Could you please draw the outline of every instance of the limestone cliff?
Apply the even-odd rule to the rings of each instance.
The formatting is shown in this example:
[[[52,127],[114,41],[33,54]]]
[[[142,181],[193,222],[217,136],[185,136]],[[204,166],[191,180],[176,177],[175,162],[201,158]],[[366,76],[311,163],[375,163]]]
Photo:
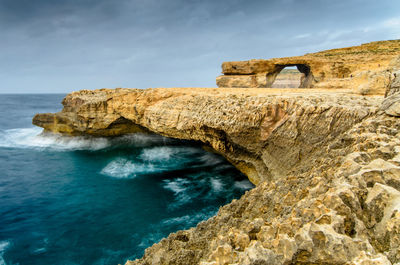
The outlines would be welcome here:
[[[81,91],[70,94],[65,98],[63,111],[55,114],[40,114],[34,117],[34,123],[50,131],[74,134],[113,135],[141,130],[148,130],[173,137],[203,141],[225,156],[248,176],[258,186],[240,199],[222,208],[216,216],[192,229],[173,234],[147,250],[143,259],[131,264],[234,264],[333,263],[376,261],[388,264],[400,261],[399,245],[400,227],[399,205],[400,195],[400,149],[399,134],[400,124],[397,117],[386,115],[380,108],[382,99],[361,97],[342,92],[311,90],[306,94],[293,89],[283,94],[275,90],[239,89],[162,89],[140,90],[121,89],[115,90]]]
[[[83,134],[112,136],[142,130],[147,130],[170,137],[195,140],[205,143],[224,156],[246,174],[253,183],[285,176],[292,170],[302,168],[306,171],[313,164],[312,160],[320,151],[322,146],[329,144],[333,139],[376,111],[379,100],[372,98],[362,98],[344,93],[335,93],[320,90],[306,95],[298,90],[290,90],[283,94],[277,90],[253,89],[204,89],[198,88],[176,89],[159,89],[144,90],[131,89],[84,91],[71,93],[63,100],[64,110],[55,114],[39,114],[34,117],[33,123],[50,131],[76,135]]]
[[[58,113],[37,114],[32,122],[48,131],[77,135],[110,136],[139,131],[150,131],[171,137],[201,141],[223,155],[250,178],[257,186],[240,198],[221,208],[217,215],[191,229],[174,233],[147,249],[143,258],[126,264],[254,264],[400,264],[400,72],[394,72],[387,78],[386,96],[362,96],[355,94],[353,90],[311,89],[205,88],[116,89],[88,90],[71,93],[63,101],[64,109]]]
[[[335,49],[293,57],[277,58],[266,60],[262,59],[243,61],[226,62],[222,64],[222,75],[216,78],[218,87],[273,87],[276,76],[287,66],[297,66],[298,69],[304,76],[301,80],[299,87],[304,88],[314,87],[317,88],[329,88],[333,89],[342,88],[352,89],[354,93],[365,95],[383,95],[389,83],[390,76],[400,59],[400,40],[395,40],[391,41],[385,41],[373,42],[357,46],[345,48]]]
[[[287,134],[295,135],[304,128],[309,119],[316,121],[308,131],[312,139],[318,130],[322,136],[330,139],[325,143],[321,138],[312,143],[307,143],[301,138],[303,148],[310,144],[319,149],[306,154],[309,160],[301,161],[289,172],[284,175],[271,171],[272,179],[260,182],[257,187],[245,194],[242,198],[222,207],[216,216],[191,229],[172,234],[167,238],[147,249],[143,258],[126,264],[200,264],[204,265],[233,264],[399,264],[400,258],[400,113],[386,112],[400,101],[387,97],[379,110],[374,108],[378,102],[364,98],[357,102],[351,96],[339,95],[348,104],[359,104],[351,109],[337,106],[335,100],[327,100],[334,95],[327,95],[318,105],[331,106],[323,112],[300,112],[288,116],[294,115],[298,121],[296,129],[285,124],[290,123],[290,117],[269,133],[265,141],[272,138],[277,142]],[[260,156],[259,160],[272,162],[282,158],[291,161],[291,153],[273,152],[267,157]],[[327,125],[324,121],[337,121],[338,114],[347,116],[347,124],[337,122]],[[399,77],[392,84],[389,94],[397,96]],[[302,104],[309,107],[313,105],[312,100]],[[331,128],[343,126],[343,130],[339,132]],[[315,117],[314,113],[325,116],[323,120]],[[294,141],[288,141],[287,146],[295,146]],[[267,148],[271,141],[262,148]]]

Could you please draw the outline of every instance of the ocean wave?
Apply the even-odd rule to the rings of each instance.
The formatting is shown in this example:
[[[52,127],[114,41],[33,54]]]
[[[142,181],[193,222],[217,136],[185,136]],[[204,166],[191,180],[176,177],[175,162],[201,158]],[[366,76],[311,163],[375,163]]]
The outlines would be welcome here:
[[[235,187],[242,190],[248,190],[254,188],[254,185],[248,180],[243,180],[241,181],[235,181],[234,186]]]
[[[177,178],[173,180],[163,180],[164,184],[164,188],[173,192],[175,196],[175,203],[171,204],[170,207],[175,208],[179,206],[189,202],[192,198],[192,197],[196,196],[193,192],[189,192],[192,185],[191,181],[181,178]]]
[[[191,168],[205,166],[205,162],[199,161],[198,157],[203,155],[204,151],[199,148],[184,146],[155,146],[157,147],[144,148],[138,158],[145,162],[149,162],[157,164],[159,169],[168,170],[174,170],[186,168],[189,163]],[[195,163],[196,165],[192,164]]]
[[[98,150],[106,148],[110,146],[110,144],[108,140],[104,138],[80,137],[75,137],[63,136],[59,134],[47,133],[41,133],[42,129],[33,127],[34,128],[22,128],[5,130],[0,132],[0,147],[17,148],[49,149],[62,151],[67,150]]]
[[[146,248],[157,242],[158,242],[166,235],[162,235],[164,234],[160,232],[152,232],[143,237],[142,240],[138,246],[141,248]]]
[[[163,146],[159,147],[147,148],[143,150],[140,156],[141,159],[145,161],[165,161],[169,160],[174,153],[174,148],[168,147],[166,146]]]
[[[224,186],[224,185],[221,180],[212,178],[210,181],[212,189],[215,192],[221,192],[223,190]]]
[[[158,169],[152,164],[135,163],[125,158],[117,158],[109,163],[107,166],[102,169],[101,174],[116,178],[133,178],[137,176],[139,174],[143,174],[150,173],[158,171]]]
[[[178,195],[183,193],[187,190],[188,186],[189,183],[190,185],[190,181],[186,179],[181,178],[177,178],[173,180],[164,180],[165,185],[163,187],[175,193],[175,195]]]
[[[8,241],[0,241],[0,265],[6,265],[6,263],[3,257],[5,250],[10,246],[10,242]]]
[[[207,207],[207,208],[198,213],[176,217],[168,218],[161,221],[161,225],[179,225],[183,224],[186,227],[193,226],[200,222],[205,220],[215,215],[217,211],[218,210],[210,207]]]
[[[191,159],[188,157],[193,156],[197,156],[203,153],[203,150],[199,148],[195,147],[185,146],[173,146],[169,145],[171,146],[157,146],[149,148],[145,148],[142,152],[140,156],[141,159],[150,161],[157,160],[164,161],[162,160],[167,160],[173,157],[175,158],[179,157],[180,158]]]
[[[140,147],[147,147],[149,146],[171,144],[175,143],[178,140],[171,139],[157,135],[137,133],[138,134],[130,134],[118,137],[111,138],[83,136],[69,136],[53,133],[43,133],[41,128],[35,127],[30,128],[20,128],[4,130],[0,130],[0,147],[11,148],[48,149],[58,151],[63,151],[86,150],[95,151],[108,148],[114,148],[131,146]]]

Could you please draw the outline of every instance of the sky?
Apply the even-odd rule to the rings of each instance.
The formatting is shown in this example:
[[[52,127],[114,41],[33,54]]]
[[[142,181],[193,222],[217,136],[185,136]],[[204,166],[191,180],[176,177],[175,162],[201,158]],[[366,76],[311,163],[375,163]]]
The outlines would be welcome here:
[[[378,40],[400,39],[400,1],[395,0],[227,0],[40,0],[0,0],[0,93],[66,93],[83,89],[127,87],[132,88],[165,87],[216,87],[215,78],[221,74],[221,62],[228,61],[293,56],[333,48],[345,47]]]

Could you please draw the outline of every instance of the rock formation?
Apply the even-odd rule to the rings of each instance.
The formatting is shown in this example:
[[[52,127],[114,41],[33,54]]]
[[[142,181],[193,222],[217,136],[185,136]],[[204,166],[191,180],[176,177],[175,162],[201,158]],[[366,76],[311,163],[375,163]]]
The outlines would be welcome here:
[[[321,145],[328,144],[333,138],[342,133],[377,109],[376,98],[366,99],[341,93],[334,93],[327,91],[319,91],[306,96],[297,90],[288,91],[284,94],[264,89],[250,89],[238,91],[237,89],[152,89],[146,90],[132,89],[81,91],[72,93],[63,100],[64,108],[61,112],[54,114],[39,114],[34,117],[33,123],[50,131],[75,135],[88,134],[96,136],[110,136],[148,130],[165,136],[200,141],[210,146],[216,151],[224,156],[246,174],[254,184],[271,178],[283,176],[295,168],[313,165],[305,161],[311,159],[311,154],[319,150]]]
[[[272,87],[276,77],[286,66],[296,66],[299,71],[304,74],[299,87],[302,88],[350,88],[356,93],[366,95],[383,95],[388,85],[388,81],[394,66],[400,58],[400,40],[384,41],[368,43],[363,45],[339,49],[334,49],[295,57],[277,58],[266,60],[261,59],[245,61],[225,62],[222,65],[222,76],[217,77],[217,85],[220,87]]]
[[[400,263],[400,129],[399,96],[400,72],[390,73],[386,82],[390,85],[382,89],[387,96],[359,96],[350,89],[309,89],[223,88],[165,88],[141,90],[135,89],[106,89],[91,91],[85,90],[69,94],[63,101],[64,108],[61,112],[35,115],[33,122],[47,131],[72,135],[110,136],[140,131],[151,131],[165,136],[200,141],[225,157],[250,178],[257,186],[240,198],[221,208],[217,215],[191,229],[174,233],[147,249],[143,258],[126,264],[200,264],[204,265],[233,264],[389,264]]]

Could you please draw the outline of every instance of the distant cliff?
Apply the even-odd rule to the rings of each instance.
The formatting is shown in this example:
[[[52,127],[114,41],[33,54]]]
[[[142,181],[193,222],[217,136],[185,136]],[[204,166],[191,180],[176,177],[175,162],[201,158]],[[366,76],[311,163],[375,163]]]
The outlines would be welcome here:
[[[126,264],[346,264],[387,264],[400,263],[400,75],[394,64],[386,79],[387,85],[384,89],[386,96],[360,96],[351,89],[306,89],[218,88],[199,88],[119,89],[85,90],[69,94],[63,101],[64,109],[58,113],[37,114],[32,122],[48,131],[74,135],[111,136],[140,131],[149,131],[170,137],[200,141],[224,156],[258,186],[240,198],[221,208],[217,215],[191,229],[174,233],[147,249],[143,258]]]

